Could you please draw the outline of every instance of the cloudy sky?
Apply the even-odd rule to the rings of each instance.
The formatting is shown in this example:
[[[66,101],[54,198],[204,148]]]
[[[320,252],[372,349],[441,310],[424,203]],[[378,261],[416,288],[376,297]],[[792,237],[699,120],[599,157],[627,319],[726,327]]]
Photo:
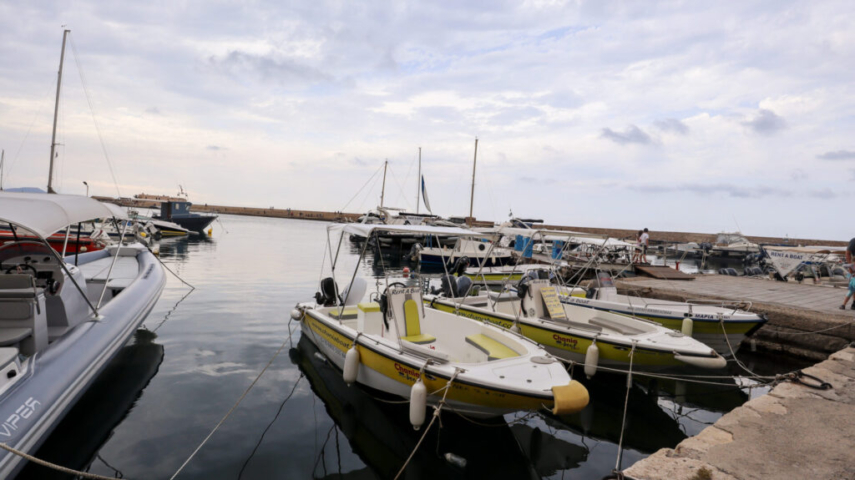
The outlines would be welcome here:
[[[445,215],[468,214],[474,140],[479,139],[475,213],[478,218],[501,219],[512,213],[570,225],[713,232],[740,228],[747,234],[847,239],[855,235],[851,209],[855,179],[855,87],[855,6],[849,1],[784,2],[563,2],[559,1],[341,2],[318,0],[299,2],[152,1],[148,2],[0,2],[0,147],[6,150],[5,186],[45,186],[62,25],[72,30],[64,74],[56,182],[62,193],[84,193],[86,179],[95,194],[175,193],[181,183],[198,203],[362,211],[379,203],[381,164],[389,158],[386,203],[415,209],[416,157],[422,146],[423,169],[433,211]]]

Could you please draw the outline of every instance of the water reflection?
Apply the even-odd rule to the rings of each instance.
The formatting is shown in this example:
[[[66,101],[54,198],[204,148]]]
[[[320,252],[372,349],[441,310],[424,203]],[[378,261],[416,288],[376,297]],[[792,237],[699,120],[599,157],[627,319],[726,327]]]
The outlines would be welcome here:
[[[102,462],[110,468],[109,460],[97,455],[99,450],[111,437],[114,429],[131,411],[145,388],[157,372],[164,356],[164,347],[156,342],[157,336],[148,330],[138,330],[129,344],[122,348],[56,428],[34,456],[73,469],[87,471],[94,461]],[[18,479],[63,479],[74,477],[30,463],[19,474]],[[117,476],[122,473],[116,470]]]

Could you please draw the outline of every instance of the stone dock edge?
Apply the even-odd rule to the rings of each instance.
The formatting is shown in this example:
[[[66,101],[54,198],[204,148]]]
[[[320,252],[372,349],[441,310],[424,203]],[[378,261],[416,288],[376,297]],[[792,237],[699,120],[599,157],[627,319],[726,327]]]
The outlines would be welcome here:
[[[815,479],[822,480],[855,479],[855,348],[851,345],[831,355],[827,360],[802,371],[832,385],[832,389],[820,390],[789,381],[779,384],[766,394],[753,399],[723,416],[695,436],[684,440],[673,449],[662,449],[622,471],[627,478],[642,480],[682,480]]]

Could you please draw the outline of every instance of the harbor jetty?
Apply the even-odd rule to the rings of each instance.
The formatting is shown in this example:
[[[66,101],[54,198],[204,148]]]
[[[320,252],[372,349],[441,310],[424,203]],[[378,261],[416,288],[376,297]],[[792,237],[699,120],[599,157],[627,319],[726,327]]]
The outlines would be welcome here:
[[[616,281],[619,292],[654,299],[711,303],[746,307],[750,306],[752,311],[765,314],[769,321],[749,340],[753,348],[774,352],[780,352],[799,357],[815,360],[823,360],[855,339],[855,310],[838,310],[847,289],[804,283],[782,282],[761,278],[720,275],[697,275],[690,281],[678,281],[639,277],[621,279]]]
[[[802,371],[830,385],[828,389],[819,389],[816,381],[805,380],[809,385],[792,382],[780,383],[765,395],[753,399],[723,416],[695,436],[684,440],[674,448],[661,449],[651,456],[636,463],[623,472],[625,478],[641,480],[697,480],[704,479],[727,480],[798,479],[834,480],[855,478],[855,464],[853,460],[855,423],[855,348],[850,346],[832,354],[827,360]]]
[[[365,212],[357,213],[280,208],[244,207],[194,203],[190,210],[197,212],[279,218],[290,218],[334,222],[354,222]],[[708,242],[715,242],[718,234],[710,233],[651,231],[651,245],[693,242],[699,243]],[[543,224],[537,224],[538,229],[559,230],[593,234],[634,241],[638,229],[623,229],[575,226]],[[167,200],[187,201],[186,198],[144,194],[139,194],[132,198],[126,197],[119,198],[99,196],[92,196],[97,200],[116,204],[124,207],[143,208],[159,208],[160,202]],[[815,245],[834,246],[845,246],[846,242],[831,240],[754,236],[745,236],[748,240],[760,244],[782,244],[811,246]],[[495,222],[473,218],[473,227],[492,227]]]

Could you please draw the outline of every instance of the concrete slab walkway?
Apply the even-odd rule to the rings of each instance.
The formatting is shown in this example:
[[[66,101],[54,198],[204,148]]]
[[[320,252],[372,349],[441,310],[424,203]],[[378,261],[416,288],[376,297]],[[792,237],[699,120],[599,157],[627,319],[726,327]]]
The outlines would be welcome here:
[[[663,449],[625,470],[624,475],[641,480],[696,480],[711,478],[715,480],[807,479],[826,480],[855,479],[855,348],[847,347],[831,356],[825,361],[803,371],[833,385],[831,390],[819,390],[789,382],[778,385],[767,394],[752,400],[722,417],[695,437],[688,438],[672,449]],[[705,477],[700,469],[707,469],[712,477]]]

